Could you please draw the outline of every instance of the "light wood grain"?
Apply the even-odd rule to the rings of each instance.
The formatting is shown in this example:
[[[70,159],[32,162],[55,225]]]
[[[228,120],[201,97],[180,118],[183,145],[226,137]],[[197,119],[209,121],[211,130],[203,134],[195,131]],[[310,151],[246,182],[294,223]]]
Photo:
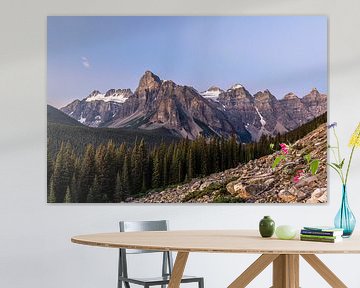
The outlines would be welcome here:
[[[245,287],[255,278],[270,264],[279,256],[275,254],[265,254],[263,255],[262,255],[245,270],[241,275],[228,286],[228,288],[243,288]]]
[[[288,278],[287,276],[288,282],[288,286],[285,287],[294,288],[299,288],[299,255],[287,255],[286,260],[288,267],[287,272],[288,270]]]
[[[273,284],[272,288],[280,288],[285,287],[286,283],[286,275],[287,271],[286,262],[286,255],[282,254],[283,255],[280,255],[274,260],[273,265]]]
[[[129,232],[105,233],[75,236],[71,240],[75,243],[87,245],[106,247],[149,250],[196,252],[240,253],[261,254],[319,254],[360,253],[360,239],[359,235],[355,235],[350,238],[338,243],[325,243],[300,241],[299,239],[287,240],[281,240],[274,238],[261,238],[257,230],[217,230],[215,231],[179,231],[145,232]]]
[[[286,255],[280,255],[273,263],[273,284],[272,288],[299,288],[299,255],[288,254]]]
[[[347,288],[347,287],[330,269],[315,255],[302,255],[302,256],[323,278],[331,287],[336,288]]]
[[[180,286],[181,281],[185,268],[189,253],[187,252],[178,252],[177,255],[174,265],[173,270],[171,276],[170,282],[169,283],[168,288],[179,288]]]

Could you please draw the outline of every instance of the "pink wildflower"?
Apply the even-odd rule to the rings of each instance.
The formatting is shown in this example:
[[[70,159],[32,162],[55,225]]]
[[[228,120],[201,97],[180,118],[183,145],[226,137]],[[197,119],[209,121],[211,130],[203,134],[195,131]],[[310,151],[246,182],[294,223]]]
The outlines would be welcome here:
[[[293,179],[294,182],[297,183],[301,180],[300,179],[304,176],[304,170],[297,170],[296,174]]]
[[[288,154],[288,151],[289,153],[288,146],[284,143],[280,143],[282,144],[279,144],[281,148],[282,153],[284,154]]]

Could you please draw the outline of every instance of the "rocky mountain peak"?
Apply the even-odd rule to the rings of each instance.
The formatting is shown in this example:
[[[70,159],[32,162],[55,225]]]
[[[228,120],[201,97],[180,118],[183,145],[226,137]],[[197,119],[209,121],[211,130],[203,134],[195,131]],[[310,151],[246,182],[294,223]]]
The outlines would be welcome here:
[[[314,88],[308,93],[310,94],[305,95],[302,99],[302,101],[307,102],[326,102],[327,97],[326,94],[322,94],[315,88]]]
[[[309,99],[314,100],[320,97],[321,95],[319,91],[315,88],[314,88],[309,92],[310,93],[304,96],[305,99]]]
[[[292,92],[288,93],[284,96],[284,98],[282,99],[287,100],[295,100],[300,98],[294,93]]]
[[[311,113],[313,115],[319,115],[327,111],[327,97],[325,94],[321,94],[316,88],[313,88],[310,93],[305,96],[301,99],[302,102],[307,108]]]
[[[236,99],[240,101],[244,101],[242,100],[253,102],[253,96],[247,91],[243,85],[239,84],[235,84],[229,88],[229,89],[225,91],[227,92],[221,93],[220,98],[229,99]]]
[[[262,92],[261,91],[257,92],[254,96],[255,100],[258,101],[267,102],[276,100],[276,98],[273,94],[272,96],[271,92],[267,89]]]
[[[121,93],[132,94],[133,93],[131,89],[129,88],[125,88],[127,89],[118,89],[117,88],[116,93]]]
[[[218,96],[225,91],[216,86],[211,86],[211,87],[207,89],[207,90],[200,93],[203,97],[212,99],[213,100],[217,100]]]
[[[105,93],[105,97],[109,97],[109,96],[114,94],[115,92],[116,94],[116,90],[115,89],[111,89],[109,90]]]
[[[237,83],[233,85],[227,90],[229,91],[230,90],[234,90],[244,88],[243,85],[242,85],[238,83]]]
[[[171,80],[162,80],[162,85],[171,86],[173,86],[177,84]]]
[[[93,90],[88,96],[87,98],[98,95],[99,94],[101,94],[101,92],[97,90]]]
[[[216,86],[212,86],[208,88],[207,91],[218,91],[222,92],[224,91],[220,88]]]
[[[142,92],[146,89],[150,91],[152,91],[156,90],[160,87],[161,83],[161,79],[156,75],[150,71],[146,71],[142,77],[141,78],[139,82],[138,89],[137,87],[136,92]]]

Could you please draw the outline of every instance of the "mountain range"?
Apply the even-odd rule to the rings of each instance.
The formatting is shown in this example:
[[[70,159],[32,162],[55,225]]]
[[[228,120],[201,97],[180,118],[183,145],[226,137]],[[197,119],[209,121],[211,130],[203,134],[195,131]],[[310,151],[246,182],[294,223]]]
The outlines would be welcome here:
[[[170,80],[162,80],[156,75],[150,71],[146,71],[139,81],[139,85],[133,93],[130,89],[111,89],[104,93],[96,90],[82,100],[77,99],[59,110],[85,125],[90,127],[125,128],[135,128],[149,130],[164,128],[176,136],[193,139],[200,135],[209,136],[216,135],[226,137],[236,135],[239,141],[245,142],[258,141],[262,135],[272,135],[283,134],[296,128],[323,114],[327,111],[327,95],[321,93],[315,88],[303,97],[299,97],[293,93],[289,93],[279,100],[268,90],[258,92],[253,95],[242,85],[236,84],[226,90],[214,86],[203,92],[199,92],[193,87],[177,84]]]

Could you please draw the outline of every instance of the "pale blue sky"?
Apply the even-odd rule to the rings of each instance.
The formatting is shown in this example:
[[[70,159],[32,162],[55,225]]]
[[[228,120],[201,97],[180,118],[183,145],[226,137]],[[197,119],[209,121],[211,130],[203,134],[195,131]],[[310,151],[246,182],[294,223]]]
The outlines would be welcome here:
[[[241,83],[253,94],[260,90],[268,89],[279,98],[291,91],[302,97],[315,87],[322,92],[327,93],[328,82],[327,75],[327,18],[323,16],[256,16],[212,17],[126,17],[50,16],[48,20],[48,62],[47,83],[48,103],[60,108],[75,99],[83,99],[93,90],[104,92],[112,88],[130,88],[134,91],[142,74],[147,70],[151,70],[162,79],[170,79],[179,84],[194,86],[198,91],[203,91],[214,84],[225,90],[235,83]]]

